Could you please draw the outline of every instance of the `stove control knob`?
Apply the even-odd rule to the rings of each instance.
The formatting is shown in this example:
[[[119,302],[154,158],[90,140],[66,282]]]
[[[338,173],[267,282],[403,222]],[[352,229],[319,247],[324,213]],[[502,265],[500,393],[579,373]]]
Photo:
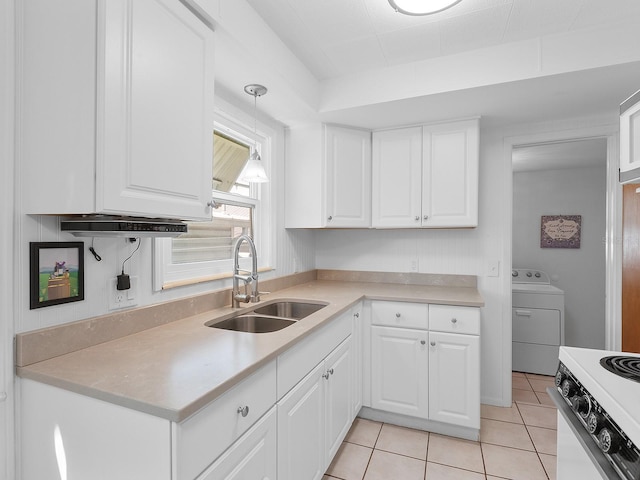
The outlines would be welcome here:
[[[562,383],[561,387],[562,395],[567,399],[572,397],[576,394],[578,389],[577,385],[573,381],[569,379],[565,379]]]
[[[586,421],[588,430],[590,434],[597,435],[601,431],[604,425],[604,417],[599,413],[595,412],[591,412],[588,416]]]
[[[567,375],[560,371],[559,370],[556,374],[555,379],[555,386],[560,388],[563,382],[567,377]]]
[[[532,277],[532,272],[527,272],[526,276],[530,278]]]
[[[519,274],[517,270],[512,270],[512,277],[518,277]]]
[[[601,450],[606,454],[613,454],[617,452],[620,448],[622,444],[622,438],[616,433],[612,431],[607,428],[603,428],[598,436],[599,441]]]
[[[589,400],[587,396],[581,395],[583,396],[574,396],[571,401],[573,409],[577,413],[585,419],[589,414],[591,409],[591,405]]]

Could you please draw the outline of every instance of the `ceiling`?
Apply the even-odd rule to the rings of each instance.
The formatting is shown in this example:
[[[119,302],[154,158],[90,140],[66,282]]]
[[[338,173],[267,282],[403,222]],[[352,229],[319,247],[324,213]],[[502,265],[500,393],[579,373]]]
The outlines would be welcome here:
[[[528,39],[577,30],[633,19],[640,19],[640,1],[633,0],[464,0],[446,11],[426,16],[409,16],[396,13],[386,0],[246,0],[250,4],[293,53],[302,61],[318,80],[322,80],[407,63]]]

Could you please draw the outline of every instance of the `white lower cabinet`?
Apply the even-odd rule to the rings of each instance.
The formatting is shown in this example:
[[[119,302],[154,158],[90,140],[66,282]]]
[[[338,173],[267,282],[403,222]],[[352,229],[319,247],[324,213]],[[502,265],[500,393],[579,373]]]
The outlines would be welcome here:
[[[478,308],[446,305],[434,305],[381,301],[371,301],[371,368],[369,373],[371,389],[371,407],[379,411],[405,415],[414,418],[477,430],[480,426],[480,312]],[[415,328],[402,328],[406,325]]]
[[[277,419],[276,408],[275,406],[266,414],[246,433],[227,450],[217,461],[196,480],[277,480],[277,460],[276,456],[277,442]]]
[[[353,420],[351,401],[351,337],[348,337],[289,392],[278,403],[278,480],[321,480],[331,460],[337,451]]]
[[[423,418],[427,418],[429,397],[428,384],[428,364],[429,358],[427,344],[428,332],[421,330],[373,326],[371,334],[372,341],[371,354],[372,359],[371,378],[372,399],[371,404],[373,408],[385,411]]]

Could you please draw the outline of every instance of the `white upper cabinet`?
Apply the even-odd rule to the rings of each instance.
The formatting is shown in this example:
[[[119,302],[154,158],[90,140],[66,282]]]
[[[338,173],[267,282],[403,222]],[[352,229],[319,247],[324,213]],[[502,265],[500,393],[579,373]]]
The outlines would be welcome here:
[[[640,90],[620,105],[620,181],[623,183],[637,182],[640,177]]]
[[[371,132],[330,125],[314,125],[310,126],[291,128],[287,134],[287,155],[285,173],[285,227],[290,228],[348,228],[369,227],[371,220]]]
[[[373,147],[372,226],[382,228],[405,227],[476,227],[478,222],[478,191],[479,131],[478,119],[375,132],[373,133]]]
[[[95,2],[35,0],[21,3],[21,63],[19,68],[21,129],[20,136],[25,213],[44,214],[102,213],[192,219],[208,219],[211,192],[214,70],[214,32],[180,2],[169,0],[112,0]]]

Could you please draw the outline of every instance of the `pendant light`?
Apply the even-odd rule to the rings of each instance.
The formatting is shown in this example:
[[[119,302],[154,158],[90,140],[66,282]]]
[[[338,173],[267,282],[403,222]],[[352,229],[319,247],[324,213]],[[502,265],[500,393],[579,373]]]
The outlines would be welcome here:
[[[267,93],[267,88],[258,84],[249,84],[244,87],[244,91],[248,94],[254,96],[254,148],[249,158],[241,176],[242,180],[252,183],[264,183],[269,181],[265,171],[259,154],[257,150],[257,131],[256,127],[257,117],[257,97],[261,96]]]
[[[417,16],[434,14],[445,10],[459,3],[462,0],[388,0],[390,4],[395,11],[403,14]]]

